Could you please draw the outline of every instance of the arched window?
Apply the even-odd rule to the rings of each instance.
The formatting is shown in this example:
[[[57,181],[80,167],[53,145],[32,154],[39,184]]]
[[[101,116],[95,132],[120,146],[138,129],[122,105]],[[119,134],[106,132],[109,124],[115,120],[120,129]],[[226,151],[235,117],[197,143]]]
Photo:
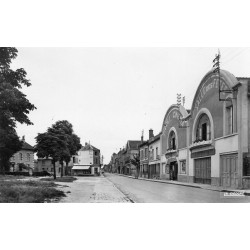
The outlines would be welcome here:
[[[168,143],[168,148],[174,150],[176,149],[176,136],[174,131],[171,131],[169,136]]]
[[[206,114],[202,114],[199,119],[197,124],[196,131],[196,141],[206,141],[211,139],[211,126],[209,118]]]

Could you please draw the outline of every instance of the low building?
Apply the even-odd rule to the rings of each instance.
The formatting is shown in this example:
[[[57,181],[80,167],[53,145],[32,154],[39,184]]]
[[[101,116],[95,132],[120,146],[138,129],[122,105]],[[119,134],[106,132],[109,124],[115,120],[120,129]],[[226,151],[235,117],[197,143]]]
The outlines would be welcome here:
[[[149,177],[148,172],[149,174],[148,170],[149,158],[148,154],[149,156],[148,149],[148,139],[147,141],[143,141],[143,137],[140,146],[139,144],[140,158],[140,177],[147,178]]]
[[[93,146],[89,143],[85,143],[85,146],[84,146],[79,150],[77,155],[73,157],[73,164],[72,171],[73,175],[100,175],[101,161],[101,159],[100,150]]]
[[[48,171],[47,172],[53,175],[54,173],[54,167],[52,162],[52,158],[37,158],[34,170],[36,172]],[[64,175],[71,175],[71,169],[73,166],[73,159],[70,159],[72,160],[68,163],[68,167],[66,167],[66,163],[64,161],[63,174]],[[59,162],[57,161],[55,164],[56,176],[60,176],[61,174],[61,166]]]
[[[139,155],[139,146],[141,143],[141,141],[129,140],[128,140],[126,144],[126,146],[123,153],[124,157],[124,167],[123,165],[124,172],[127,176],[128,175],[136,176],[136,165],[135,167],[132,163],[131,165],[131,159],[132,159],[138,155]]]
[[[34,149],[31,145],[26,142],[24,136],[23,139],[23,144],[21,150],[14,154],[10,159],[10,163],[11,167],[10,166],[10,171],[15,172],[30,172],[30,175],[34,170]]]
[[[160,177],[160,173],[161,159],[160,154],[161,156],[161,148],[160,139],[161,133],[160,133],[155,136],[154,136],[152,128],[150,131],[149,129],[150,137],[148,143],[149,154],[148,173],[148,178],[155,179],[159,179]]]

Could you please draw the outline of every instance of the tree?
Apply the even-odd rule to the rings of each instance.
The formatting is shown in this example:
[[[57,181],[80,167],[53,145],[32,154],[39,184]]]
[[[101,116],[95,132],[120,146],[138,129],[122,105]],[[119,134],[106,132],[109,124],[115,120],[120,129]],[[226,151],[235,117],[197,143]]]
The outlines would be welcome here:
[[[47,132],[40,134],[35,138],[37,143],[35,147],[35,151],[37,152],[38,157],[45,158],[51,157],[54,169],[54,179],[56,179],[55,164],[58,160],[61,166],[61,178],[63,175],[63,165],[65,161],[67,167],[72,155],[76,154],[79,149],[81,148],[80,139],[77,135],[73,133],[73,128],[72,124],[65,120],[57,122],[47,129]]]
[[[35,139],[36,139],[36,143],[35,150],[37,152],[37,156],[40,158],[52,158],[52,162],[54,171],[54,179],[56,179],[56,172],[55,163],[60,160],[61,156],[63,150],[66,150],[67,146],[67,145],[64,139],[51,131],[50,132],[49,129],[44,133],[39,133]]]
[[[134,153],[133,158],[130,159],[130,163],[136,167],[136,171],[137,171],[135,178],[138,178],[139,177],[140,169],[140,156],[139,154],[135,154]]]
[[[21,141],[17,135],[15,129],[17,121],[22,124],[32,125],[32,123],[28,117],[29,112],[37,108],[34,105],[30,103],[25,94],[20,91],[23,85],[27,87],[31,86],[30,81],[26,79],[27,72],[22,68],[14,70],[10,68],[12,60],[16,58],[18,52],[16,48],[8,47],[0,47],[0,142],[1,140],[0,149],[0,159],[1,169],[4,173],[8,166],[9,160],[12,155],[16,152],[21,149],[22,145]]]
[[[16,153],[22,146],[22,141],[19,140],[19,138],[16,133],[15,129],[11,128],[12,127],[3,129],[0,126],[0,163],[1,169],[3,174],[5,174],[5,171],[9,171],[9,160],[15,152]]]
[[[72,156],[77,154],[77,152],[82,146],[80,142],[80,138],[75,134],[74,133],[72,124],[66,120],[62,120],[58,121],[48,130],[53,132],[59,134],[57,135],[63,136],[67,144],[67,149],[62,151],[61,152],[59,161],[61,166],[61,178],[63,175],[63,170],[64,166],[63,163],[66,162],[66,170],[68,170],[68,163],[69,163]]]

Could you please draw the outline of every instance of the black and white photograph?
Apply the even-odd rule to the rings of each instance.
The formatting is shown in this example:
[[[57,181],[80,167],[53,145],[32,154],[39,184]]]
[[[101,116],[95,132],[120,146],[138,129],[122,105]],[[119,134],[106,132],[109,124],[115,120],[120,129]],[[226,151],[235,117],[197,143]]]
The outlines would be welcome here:
[[[140,203],[210,202],[221,203],[250,202],[250,197],[250,116],[249,98],[250,94],[250,48],[81,48],[28,48],[0,47],[1,63],[1,202],[84,202],[124,202]]]
[[[237,2],[223,1],[149,1],[131,0],[125,1],[109,0],[77,1],[37,1],[25,0],[1,3],[0,62],[0,200],[1,222],[0,232],[2,249],[99,249],[214,249],[238,249],[247,247],[245,240],[248,236],[250,193],[250,42],[248,32],[248,4],[241,0]]]

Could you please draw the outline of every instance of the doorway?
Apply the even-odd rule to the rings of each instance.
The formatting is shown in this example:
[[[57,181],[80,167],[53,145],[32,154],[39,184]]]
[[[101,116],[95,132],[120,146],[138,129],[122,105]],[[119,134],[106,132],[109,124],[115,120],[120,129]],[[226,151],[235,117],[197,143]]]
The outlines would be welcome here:
[[[177,161],[173,161],[175,162],[171,162],[169,167],[170,179],[171,180],[177,180],[178,178],[178,165]]]

